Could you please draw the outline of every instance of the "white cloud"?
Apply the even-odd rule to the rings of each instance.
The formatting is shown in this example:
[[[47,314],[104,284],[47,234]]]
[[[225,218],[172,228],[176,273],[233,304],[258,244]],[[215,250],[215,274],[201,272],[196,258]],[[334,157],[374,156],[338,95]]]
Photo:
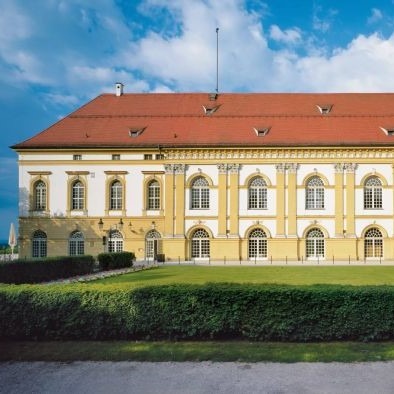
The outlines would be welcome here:
[[[73,95],[66,95],[50,93],[45,93],[47,94],[43,94],[44,100],[53,104],[62,106],[66,105],[67,106],[76,106],[79,102],[79,98]]]
[[[394,35],[386,40],[376,34],[367,37],[361,35],[352,41],[346,49],[338,49],[329,57],[311,57],[299,58],[295,64],[300,78],[301,85],[305,86],[307,90],[315,91],[340,92],[362,92],[389,91],[394,89],[394,78],[391,71],[394,66]]]
[[[299,28],[288,29],[284,30],[280,29],[280,27],[276,25],[272,25],[270,28],[270,38],[276,41],[281,42],[288,44],[295,44],[301,41],[302,38],[301,31]]]
[[[368,17],[367,22],[368,24],[372,24],[376,23],[382,19],[383,19],[383,15],[381,11],[380,10],[376,8],[372,8],[371,11],[371,15]]]
[[[216,37],[215,28],[219,26],[219,56],[220,82],[225,82],[226,88],[231,90],[241,88],[248,81],[242,81],[242,78],[249,79],[258,76],[265,67],[265,63],[262,59],[265,51],[267,51],[267,45],[258,13],[248,13],[240,1],[226,0],[219,2],[213,0],[189,2],[181,1],[167,2],[168,8],[172,11],[177,23],[182,27],[179,35],[168,38],[152,32],[138,42],[131,44],[130,51],[135,54],[134,65],[145,72],[159,79],[166,84],[180,90],[214,90],[216,78]],[[154,0],[155,4],[159,3],[163,5],[164,1]],[[153,0],[148,3],[152,4]]]
[[[38,7],[20,0],[15,0],[0,16],[0,56],[6,63],[0,64],[0,79],[14,85],[45,85],[44,104],[68,108],[105,91],[112,92],[116,81],[124,82],[126,92],[151,91],[210,91],[216,87],[216,27],[219,27],[219,91],[377,91],[394,89],[394,82],[390,77],[393,64],[393,37],[386,39],[376,34],[369,36],[358,35],[348,46],[331,51],[316,44],[312,37],[298,27],[284,29],[278,24],[272,24],[266,32],[262,23],[267,13],[267,7],[260,7],[260,11],[247,9],[244,0],[193,0],[145,0],[139,6],[148,20],[159,15],[167,20],[167,24],[153,23],[149,29],[142,30],[137,19],[127,20],[115,1],[97,0],[94,4],[87,0],[43,0]],[[316,6],[313,15],[314,28],[327,32],[338,12]],[[268,47],[273,41],[287,45],[286,49],[279,50]],[[16,26],[9,36],[2,34],[9,23]],[[378,9],[373,9],[370,14],[376,18],[380,16]],[[54,33],[48,36],[48,30]]]

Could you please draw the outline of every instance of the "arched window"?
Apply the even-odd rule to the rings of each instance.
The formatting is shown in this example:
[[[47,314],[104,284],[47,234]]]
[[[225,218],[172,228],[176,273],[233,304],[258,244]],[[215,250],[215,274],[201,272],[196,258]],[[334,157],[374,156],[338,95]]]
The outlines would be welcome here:
[[[267,258],[267,237],[265,232],[261,229],[254,229],[249,235],[248,243],[249,259],[256,259]]]
[[[84,185],[81,181],[77,180],[72,185],[72,204],[71,209],[74,210],[82,210],[84,209],[85,189]]]
[[[209,189],[209,183],[204,177],[200,176],[195,179],[192,184],[191,189],[191,209],[209,209],[210,202]]]
[[[32,240],[32,257],[34,258],[38,258],[47,257],[47,237],[46,233],[40,230],[38,230],[34,232]]]
[[[324,184],[321,178],[317,176],[313,176],[307,181],[306,188],[306,209],[324,209]]]
[[[306,257],[311,259],[318,258],[324,258],[325,254],[325,244],[324,235],[321,230],[317,228],[312,228],[314,229],[309,230],[306,236]]]
[[[81,231],[75,231],[70,235],[69,242],[69,255],[72,256],[80,255],[84,255],[84,237]]]
[[[364,209],[378,209],[382,208],[382,183],[380,179],[376,176],[371,176],[365,181],[364,188]]]
[[[116,252],[122,252],[123,250],[123,237],[121,233],[117,230],[111,230],[109,234],[108,245],[108,251],[109,253]]]
[[[383,257],[383,237],[381,231],[376,228],[371,228],[365,233],[364,242],[364,254],[365,258],[379,258]]]
[[[191,257],[194,258],[209,258],[210,256],[210,242],[209,235],[207,231],[203,229],[198,229],[193,233],[192,237],[191,250]]]
[[[157,254],[161,253],[161,238],[160,233],[159,233],[155,230],[150,230],[146,235],[146,255],[147,259],[150,259],[157,260]]]
[[[156,180],[152,180],[148,185],[148,191],[147,195],[148,199],[147,204],[147,209],[150,210],[159,210],[160,208],[160,185],[158,181]]]
[[[111,183],[110,188],[110,210],[121,210],[123,205],[123,187],[120,181],[116,180]]]
[[[39,211],[45,211],[47,208],[47,188],[45,183],[41,179],[34,184],[34,210]]]
[[[259,177],[254,177],[249,185],[248,208],[251,209],[267,209],[267,187],[266,183],[263,178]]]

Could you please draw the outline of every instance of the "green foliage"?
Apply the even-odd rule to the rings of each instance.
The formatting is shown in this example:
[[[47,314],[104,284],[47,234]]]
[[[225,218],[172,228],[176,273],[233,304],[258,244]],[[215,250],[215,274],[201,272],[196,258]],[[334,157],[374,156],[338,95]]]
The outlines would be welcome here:
[[[83,256],[69,256],[43,259],[39,260],[16,260],[8,262],[0,263],[0,283],[6,283],[20,284],[23,283],[35,283],[80,275],[88,274],[93,272],[94,264],[94,260],[92,256],[85,255]]]
[[[99,263],[100,269],[103,270],[117,269],[119,268],[132,267],[135,257],[134,253],[130,252],[121,252],[117,253],[102,253],[97,256]]]
[[[242,339],[264,341],[296,341],[300,342],[315,341],[350,340],[365,341],[394,339],[394,286],[362,286],[358,287],[322,285],[310,286],[249,285],[217,283],[202,285],[168,285],[130,289],[98,285],[94,286],[79,285],[69,286],[0,286],[0,338],[5,339],[171,339]]]

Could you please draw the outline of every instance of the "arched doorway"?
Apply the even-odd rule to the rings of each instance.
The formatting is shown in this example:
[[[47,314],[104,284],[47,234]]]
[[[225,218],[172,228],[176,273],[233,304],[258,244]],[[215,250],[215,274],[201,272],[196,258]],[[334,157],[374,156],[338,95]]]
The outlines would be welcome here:
[[[207,231],[203,229],[198,229],[193,232],[191,239],[191,257],[194,259],[210,259],[210,242],[209,235]]]
[[[157,255],[161,253],[162,253],[161,236],[156,230],[150,230],[146,235],[146,244],[145,248],[146,254],[146,260],[152,260],[156,261],[157,259]]]
[[[323,232],[317,228],[313,228],[308,231],[306,238],[306,259],[317,259],[325,257],[325,241]]]
[[[365,258],[383,258],[383,238],[382,234],[380,230],[376,228],[371,228],[366,231],[364,238],[364,254]]]
[[[261,229],[255,229],[250,232],[248,239],[248,251],[249,259],[267,259],[267,237],[265,232]]]

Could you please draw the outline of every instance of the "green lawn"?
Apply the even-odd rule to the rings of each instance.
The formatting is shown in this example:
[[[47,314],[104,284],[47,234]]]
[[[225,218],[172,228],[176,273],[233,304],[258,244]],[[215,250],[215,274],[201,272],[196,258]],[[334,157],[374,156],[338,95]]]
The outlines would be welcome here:
[[[380,285],[394,285],[394,267],[380,266],[319,266],[290,267],[283,266],[277,267],[267,266],[263,267],[215,266],[162,266],[152,269],[118,276],[86,283],[86,285],[112,285],[116,284],[127,287],[136,287],[177,283],[203,284],[209,282],[259,283],[302,285],[321,284]]]
[[[215,362],[231,361],[252,362],[350,362],[383,361],[394,360],[394,342],[371,343],[345,342],[313,343],[286,343],[231,341],[222,342],[218,341],[174,342],[167,341],[153,342],[113,341],[73,341],[39,342],[0,342],[0,361],[60,361],[64,362],[89,360],[94,361],[124,361],[128,360],[141,361],[202,361],[209,360]]]

